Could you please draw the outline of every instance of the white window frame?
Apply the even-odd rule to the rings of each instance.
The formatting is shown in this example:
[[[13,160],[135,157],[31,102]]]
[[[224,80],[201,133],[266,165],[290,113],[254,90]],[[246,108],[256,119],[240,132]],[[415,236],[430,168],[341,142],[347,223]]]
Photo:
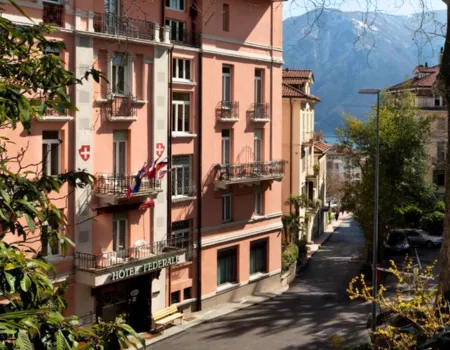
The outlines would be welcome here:
[[[222,194],[222,222],[225,223],[230,222],[232,219],[232,202],[231,193],[227,192]],[[227,211],[227,207],[228,209],[228,214]],[[228,208],[227,206],[228,203]]]
[[[113,218],[113,228],[112,232],[113,236],[112,238],[113,244],[112,250],[116,252],[119,252],[120,250],[124,250],[129,246],[128,241],[128,220],[126,216],[127,215],[114,215]],[[122,248],[120,248],[120,240],[121,242],[120,235],[124,234],[124,242],[125,246]],[[125,222],[125,232],[120,232],[120,222],[123,222],[121,221]],[[118,246],[114,246],[114,234],[116,237],[116,245]],[[116,232],[114,232],[114,227],[116,227]]]
[[[173,78],[174,80],[185,81],[192,81],[192,60],[179,58],[174,58],[173,61]],[[179,68],[179,64],[180,60],[182,62],[183,70],[183,76],[180,76]],[[187,69],[185,68],[189,65],[189,77],[186,76]]]
[[[126,53],[120,52],[116,52],[112,58],[111,67],[111,74],[112,94],[119,96],[125,96],[129,94],[131,90],[129,84],[130,83],[129,78],[131,76],[130,71],[130,67]],[[123,91],[118,91],[117,86],[120,79],[120,68],[123,68]],[[115,57],[120,55],[122,57]]]
[[[52,252],[52,248],[53,248],[50,243],[51,242],[47,242],[47,249],[46,247],[47,253],[43,253],[45,252],[42,250],[43,247],[41,247],[41,248],[42,256],[46,259],[51,259],[58,258],[62,256],[61,254],[62,248],[60,243],[59,241],[56,247],[58,248],[58,249],[57,253],[53,254]],[[48,230],[51,230],[51,227],[48,225],[47,224]]]
[[[222,135],[222,139],[221,143],[222,147],[221,152],[221,159],[222,165],[230,164],[231,158],[231,130],[229,129],[225,129],[229,131],[229,136],[223,136],[223,133]]]
[[[254,189],[254,216],[262,216],[263,214],[263,198],[261,188],[260,186],[255,186]]]
[[[128,148],[127,142],[126,131],[115,131],[113,137],[113,174],[119,175],[123,175],[127,173],[127,146]],[[120,145],[124,143],[124,168],[122,173],[120,170],[120,160],[119,162],[120,154]],[[125,135],[125,137],[122,136]]]
[[[188,155],[189,159],[189,163],[176,163],[176,156],[173,157],[172,162],[172,167],[174,170],[172,174],[173,179],[172,182],[173,189],[172,192],[172,198],[188,197],[191,195],[192,175],[192,156]],[[181,182],[182,186],[181,193],[178,193],[178,188],[177,184],[178,176],[178,169],[182,169],[181,172],[182,177]],[[189,169],[188,179],[185,179],[185,168]]]
[[[186,23],[183,21],[176,20],[172,19],[166,19],[164,23],[170,27],[170,40],[178,41],[183,42],[184,40],[184,34],[183,37],[179,38],[180,33],[182,33],[183,35],[186,30]],[[172,35],[172,28],[175,28],[176,36],[178,36],[177,38],[173,38]]]
[[[174,230],[172,230],[172,238],[176,241],[171,243],[176,245],[178,242],[177,238],[182,237],[183,242],[183,246],[187,235],[187,244],[188,246],[191,241],[191,221],[189,220],[180,220],[184,222],[185,221],[189,223],[188,227],[180,229]],[[172,225],[176,223],[178,222],[173,222]]]
[[[179,100],[172,99],[173,112],[173,116],[174,122],[172,128],[172,132],[179,133],[184,133],[191,134],[192,125],[191,120],[191,102],[190,104],[191,94],[188,92],[177,92],[175,93],[180,93],[187,94],[189,97],[189,101]],[[186,110],[190,111],[189,112],[189,130],[182,130],[178,130],[178,114],[179,108],[182,108],[182,112],[183,117],[182,128],[184,129],[186,120]]]
[[[179,11],[184,12],[185,12],[186,8],[186,1],[184,0],[169,0],[169,6],[167,6],[167,0],[165,6],[170,9]],[[183,4],[183,9],[181,9],[181,4]],[[173,5],[174,2],[175,4],[175,6],[171,6]]]
[[[254,134],[254,161],[257,162],[261,162],[262,160],[262,131],[259,129],[255,129]]]
[[[104,8],[106,13],[110,13],[119,16],[120,12],[120,0],[105,0],[104,4]]]
[[[232,67],[228,65],[223,65],[222,68],[222,101],[226,102],[231,103],[232,97]],[[229,72],[223,72],[224,68],[230,69],[229,70]],[[227,85],[227,81],[228,83],[228,88]]]
[[[60,135],[58,131],[58,139],[44,139],[42,135],[42,144],[47,146],[47,150],[46,154],[42,154],[43,166],[43,172],[45,167],[47,177],[48,176],[52,176],[60,174],[61,170],[61,156],[60,147],[58,146],[56,149],[58,162],[57,167],[57,174],[52,174],[51,167],[52,169],[51,159],[52,161],[52,149],[51,145],[57,144],[60,145],[61,144],[60,139],[59,140]],[[44,130],[47,131],[53,131],[51,130]]]
[[[255,72],[254,91],[254,100],[255,104],[262,104],[263,102],[263,71],[260,69],[256,69]],[[261,75],[256,75],[259,73]]]

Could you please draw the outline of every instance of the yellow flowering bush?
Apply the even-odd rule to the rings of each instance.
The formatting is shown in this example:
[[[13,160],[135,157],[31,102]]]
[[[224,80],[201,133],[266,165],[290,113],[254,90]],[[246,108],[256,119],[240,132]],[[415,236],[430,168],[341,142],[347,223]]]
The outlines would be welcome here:
[[[449,305],[438,292],[438,288],[433,271],[435,263],[420,270],[412,265],[412,260],[407,258],[404,269],[400,270],[392,260],[388,271],[395,277],[396,282],[395,291],[388,294],[386,286],[380,285],[378,289],[375,301],[379,308],[377,320],[377,330],[371,334],[373,349],[415,349],[435,337],[446,328],[450,326],[450,320]],[[364,274],[352,279],[347,290],[351,299],[360,299],[373,303],[372,286],[366,285]]]

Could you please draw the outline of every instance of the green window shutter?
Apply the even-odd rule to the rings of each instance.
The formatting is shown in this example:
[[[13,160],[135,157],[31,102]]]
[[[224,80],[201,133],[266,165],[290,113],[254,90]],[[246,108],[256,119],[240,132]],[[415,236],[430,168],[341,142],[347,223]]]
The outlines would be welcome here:
[[[433,184],[437,185],[438,181],[437,182],[438,174],[436,171],[433,171]]]

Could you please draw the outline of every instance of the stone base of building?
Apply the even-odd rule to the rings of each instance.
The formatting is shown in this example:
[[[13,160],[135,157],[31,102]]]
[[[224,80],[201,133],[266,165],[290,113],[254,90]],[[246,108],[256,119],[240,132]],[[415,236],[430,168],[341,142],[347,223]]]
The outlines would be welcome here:
[[[213,308],[218,305],[229,302],[251,295],[255,295],[266,292],[272,289],[280,288],[281,286],[280,279],[281,281],[281,274],[280,272],[273,275],[253,281],[249,281],[247,284],[239,283],[223,291],[217,292],[214,296],[208,297],[202,300],[202,310]]]

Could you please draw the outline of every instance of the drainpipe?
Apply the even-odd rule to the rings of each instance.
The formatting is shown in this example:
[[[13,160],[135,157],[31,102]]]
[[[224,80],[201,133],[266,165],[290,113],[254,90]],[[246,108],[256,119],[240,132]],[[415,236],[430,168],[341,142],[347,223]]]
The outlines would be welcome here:
[[[198,122],[198,134],[197,138],[198,142],[197,157],[197,223],[197,311],[202,310],[201,291],[202,286],[201,281],[201,238],[202,216],[202,145],[202,132],[203,134],[202,125],[202,81],[202,54],[201,50],[199,54],[198,75],[198,91],[199,97],[198,101],[199,105]]]
[[[289,169],[290,167],[290,182],[289,186],[290,191],[289,192],[291,196],[293,192],[293,184],[292,186],[293,178],[293,102],[292,97],[289,98],[290,106],[290,150],[289,154],[290,159],[289,160],[290,164]],[[292,204],[290,204],[290,212],[292,212]]]
[[[274,123],[273,116],[273,62],[273,2],[271,2],[270,21],[270,44],[271,48],[270,50],[271,54],[270,71],[270,109],[271,113],[270,132],[270,159],[268,160],[273,160],[273,121]]]
[[[168,92],[169,96],[168,101],[168,110],[167,137],[168,141],[167,148],[167,170],[172,168],[172,105],[172,83],[173,75],[172,68],[173,46],[169,50],[168,71],[169,77]],[[166,196],[167,196],[167,227],[166,236],[171,235],[172,229],[171,227],[172,223],[171,208],[172,210],[172,172],[168,170],[167,175],[168,188]],[[168,268],[169,278],[168,285],[169,301],[168,305],[171,306],[171,271],[172,269],[170,265]]]

